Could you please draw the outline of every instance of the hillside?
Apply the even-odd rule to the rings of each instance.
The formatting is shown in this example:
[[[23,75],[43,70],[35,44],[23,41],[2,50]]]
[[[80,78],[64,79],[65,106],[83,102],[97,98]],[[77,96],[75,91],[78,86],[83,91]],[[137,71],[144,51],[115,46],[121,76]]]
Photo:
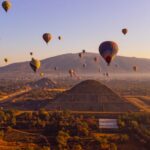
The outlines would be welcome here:
[[[78,54],[65,54],[49,58],[42,60],[42,66],[39,72],[41,71],[45,73],[54,74],[63,73],[67,74],[68,73],[68,69],[73,68],[75,69],[77,73],[79,73],[83,74],[87,73],[91,74],[98,73],[99,67],[102,72],[108,71],[114,73],[131,73],[133,72],[132,68],[134,64],[135,65],[138,67],[138,72],[145,73],[150,73],[150,59],[144,59],[140,58],[128,57],[117,56],[115,60],[114,60],[109,68],[110,69],[108,69],[106,64],[99,54],[93,53],[86,53],[83,58],[79,58]],[[0,73],[3,74],[7,75],[7,77],[10,73],[12,77],[13,73],[14,74],[17,76],[21,75],[25,75],[33,73],[29,65],[29,62],[22,62],[20,63],[16,63],[5,66],[0,68]],[[98,60],[98,62],[94,62],[94,57],[100,58]],[[83,64],[86,64],[86,67],[84,68],[83,69]],[[57,66],[57,70],[53,69]]]
[[[104,85],[97,81],[93,80],[86,80],[73,87],[73,88],[56,97],[53,102],[49,102],[51,103],[45,107],[50,110],[61,109],[59,110],[64,110],[83,111],[88,111],[107,112],[121,112],[134,111],[138,111],[138,109],[134,106],[118,95],[110,89]]]

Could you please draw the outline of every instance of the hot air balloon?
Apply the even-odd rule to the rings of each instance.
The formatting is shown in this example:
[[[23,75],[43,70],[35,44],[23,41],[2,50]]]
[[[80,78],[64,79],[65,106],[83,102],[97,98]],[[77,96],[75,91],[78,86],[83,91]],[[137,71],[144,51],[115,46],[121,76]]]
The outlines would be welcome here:
[[[87,67],[86,66],[85,62],[83,65],[83,68]]]
[[[43,36],[44,41],[48,44],[52,38],[52,35],[49,33],[44,33]]]
[[[42,73],[41,71],[40,76],[43,77],[44,75],[43,71]]]
[[[84,50],[82,50],[82,53],[85,54],[87,52]]]
[[[2,6],[3,8],[6,12],[10,9],[12,5],[11,2],[10,2],[7,0],[6,0],[2,2]]]
[[[30,52],[31,57],[33,54],[33,52]]]
[[[59,38],[57,39],[62,40],[62,37],[60,36],[57,37]]]
[[[4,58],[5,63],[9,62],[8,61],[8,59],[6,58]]]
[[[82,53],[79,53],[79,57],[82,58]]]
[[[109,77],[109,73],[107,72],[106,71],[106,76]]]
[[[117,54],[118,50],[118,46],[115,42],[111,41],[106,41],[102,43],[101,43],[99,47],[99,52],[100,54],[104,59],[108,65],[110,64],[113,59],[114,59]]]
[[[99,71],[100,74],[101,72],[101,68],[100,67],[98,71]]]
[[[98,60],[98,58],[96,57],[94,57],[94,61],[97,62]]]
[[[133,71],[137,72],[135,71],[137,71],[137,66],[133,66]]]
[[[56,67],[54,67],[54,69],[56,72],[58,68]]]
[[[125,36],[127,34],[128,30],[129,29],[124,28],[123,30],[122,28],[122,32]]]
[[[41,65],[41,62],[38,60],[33,58],[32,59],[30,63],[30,66],[35,73],[40,67]]]
[[[69,71],[68,71],[70,75],[70,77],[73,77],[74,74],[74,70],[73,69],[69,69]]]

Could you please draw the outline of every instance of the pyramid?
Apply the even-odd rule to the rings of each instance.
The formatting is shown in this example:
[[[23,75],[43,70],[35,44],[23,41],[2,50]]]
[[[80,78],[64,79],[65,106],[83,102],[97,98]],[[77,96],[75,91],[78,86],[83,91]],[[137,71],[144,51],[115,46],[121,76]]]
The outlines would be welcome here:
[[[40,80],[29,83],[28,85],[33,88],[56,88],[56,83],[53,81],[47,78],[44,78],[40,79]]]
[[[109,88],[106,86],[97,81],[93,80],[87,80],[78,84],[69,90],[56,97],[46,108],[50,110],[62,110],[81,111],[85,111],[104,112],[121,112],[134,111],[138,111],[138,110],[135,106],[131,104],[123,98],[121,97]]]

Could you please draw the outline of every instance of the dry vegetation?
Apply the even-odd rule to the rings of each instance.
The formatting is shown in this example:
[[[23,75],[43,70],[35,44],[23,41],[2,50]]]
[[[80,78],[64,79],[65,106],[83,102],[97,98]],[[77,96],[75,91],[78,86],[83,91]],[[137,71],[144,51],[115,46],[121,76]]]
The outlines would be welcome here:
[[[12,111],[0,111],[0,120],[1,128],[0,132],[1,142],[1,148],[7,146],[8,149],[12,149],[13,145],[19,148],[23,147],[28,150],[29,148],[34,147],[33,149],[50,150],[48,149],[57,150],[62,150],[66,149],[69,150],[73,150],[79,148],[82,150],[116,150],[117,148],[120,150],[124,150],[128,147],[129,150],[145,150],[149,148],[149,140],[150,136],[149,132],[150,126],[149,127],[150,119],[150,115],[148,114],[137,113],[117,115],[118,123],[120,128],[116,130],[109,130],[109,133],[104,133],[104,131],[99,129],[98,124],[98,118],[101,116],[88,114],[83,115],[79,114],[73,114],[67,111],[61,112],[48,112],[43,109],[36,112],[29,112],[19,113]]]

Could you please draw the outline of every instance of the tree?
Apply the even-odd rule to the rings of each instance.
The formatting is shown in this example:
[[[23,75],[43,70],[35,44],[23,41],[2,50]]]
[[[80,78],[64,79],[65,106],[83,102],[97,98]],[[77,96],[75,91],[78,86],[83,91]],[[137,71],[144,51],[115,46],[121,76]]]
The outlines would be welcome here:
[[[38,127],[43,128],[46,126],[46,122],[40,119],[38,119],[37,123]]]
[[[123,143],[128,141],[129,140],[129,136],[125,134],[120,136],[120,141],[123,142]]]
[[[14,116],[11,120],[11,125],[14,126],[16,125],[16,118]]]
[[[47,146],[45,146],[41,149],[44,150],[51,150],[51,148]]]
[[[79,143],[78,145],[74,145],[73,148],[73,150],[82,150],[82,147]]]
[[[2,130],[0,130],[0,139],[3,139],[4,135],[4,131]]]
[[[100,142],[100,146],[102,150],[105,149],[103,150],[108,149],[109,149],[109,147],[108,140],[105,138],[101,138]]]
[[[118,120],[118,124],[121,129],[123,129],[125,126],[125,122],[121,120]]]
[[[110,150],[117,150],[117,145],[113,143],[111,143],[110,146]]]
[[[131,125],[134,129],[138,128],[138,122],[134,120],[131,121]]]
[[[69,134],[63,131],[59,131],[57,138],[58,145],[60,150],[62,149],[63,150],[67,148],[67,143],[69,138],[70,138]]]
[[[49,119],[49,115],[47,111],[43,108],[39,110],[39,118],[42,120],[48,120]]]
[[[24,149],[27,150],[35,150],[34,147],[28,146]]]

